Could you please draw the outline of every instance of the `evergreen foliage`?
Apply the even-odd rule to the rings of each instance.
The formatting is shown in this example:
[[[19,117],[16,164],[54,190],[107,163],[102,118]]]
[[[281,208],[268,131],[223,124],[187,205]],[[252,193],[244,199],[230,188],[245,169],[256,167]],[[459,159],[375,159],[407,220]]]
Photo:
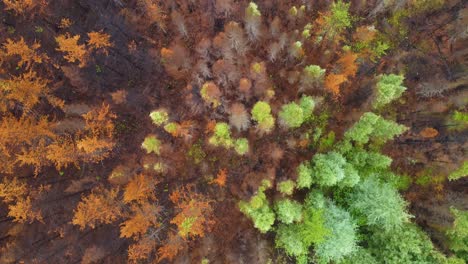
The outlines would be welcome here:
[[[403,81],[405,76],[401,75],[390,74],[388,75],[381,75],[377,84],[376,89],[376,96],[373,102],[373,108],[381,108],[386,105],[393,101],[401,96],[406,89],[406,87],[402,86]]]

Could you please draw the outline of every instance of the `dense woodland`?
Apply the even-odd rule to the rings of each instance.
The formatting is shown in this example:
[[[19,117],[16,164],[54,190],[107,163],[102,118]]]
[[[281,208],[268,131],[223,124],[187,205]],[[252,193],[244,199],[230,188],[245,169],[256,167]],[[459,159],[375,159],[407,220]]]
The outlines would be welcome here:
[[[0,9],[0,263],[268,263],[405,264],[409,263],[462,264],[468,262],[468,111],[468,4],[461,0],[259,0],[254,2],[235,0],[1,0]]]

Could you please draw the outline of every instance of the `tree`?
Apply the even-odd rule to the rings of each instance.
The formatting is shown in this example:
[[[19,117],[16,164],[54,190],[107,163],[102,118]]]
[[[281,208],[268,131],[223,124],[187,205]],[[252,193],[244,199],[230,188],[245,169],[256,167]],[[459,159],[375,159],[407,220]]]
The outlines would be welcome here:
[[[15,12],[15,13],[19,15],[23,15],[24,13],[29,11],[33,9],[37,4],[34,0],[3,0],[3,2],[5,6],[5,10],[11,10]]]
[[[274,223],[275,219],[275,214],[270,206],[270,205],[264,192],[266,189],[270,187],[271,183],[265,180],[260,187],[255,195],[251,197],[249,201],[239,201],[239,207],[240,211],[250,218],[254,223],[255,228],[259,229],[260,233],[265,233],[271,229]]]
[[[351,140],[359,144],[366,144],[372,139],[375,141],[383,143],[402,133],[408,129],[407,127],[398,124],[392,121],[385,120],[384,118],[371,112],[365,112],[361,117],[359,121],[355,123],[352,127],[345,132],[345,140]]]
[[[313,156],[311,163],[312,177],[312,182],[316,183],[321,186],[334,186],[334,185],[351,187],[358,183],[360,178],[357,172],[353,166],[339,153],[333,151],[325,154],[320,153]]]
[[[144,140],[144,141],[141,146],[144,150],[145,149],[148,154],[149,154],[152,152],[153,152],[158,155],[160,154],[161,142],[155,135],[148,135]]]
[[[405,76],[401,75],[390,74],[388,75],[384,74],[384,75],[379,76],[379,80],[376,87],[376,94],[375,98],[373,102],[373,107],[378,109],[388,104],[401,96],[406,89],[406,87],[402,86],[403,81]]]
[[[466,259],[468,256],[468,210],[459,210],[453,207],[450,210],[450,211],[454,218],[453,226],[447,230],[446,233],[449,239],[450,244],[450,248],[458,257]]]
[[[87,58],[87,52],[86,48],[84,44],[78,44],[80,37],[79,35],[71,36],[68,33],[64,35],[60,35],[55,38],[58,45],[57,51],[63,52],[65,53],[64,57],[68,62],[72,63],[79,62],[79,67],[84,67],[86,63]]]
[[[427,235],[418,228],[415,224],[408,223],[399,228],[399,229],[384,231],[378,228],[372,230],[373,232],[369,238],[367,239],[369,252],[374,256],[378,263],[444,263],[444,258],[440,253],[435,250],[431,241]]]
[[[271,114],[271,109],[270,105],[266,102],[262,101],[258,101],[254,106],[251,111],[253,120],[254,120],[258,123],[258,127],[261,131],[269,133],[273,128],[275,123],[275,119],[274,118]]]
[[[94,190],[91,194],[82,198],[74,212],[72,223],[79,226],[81,230],[87,227],[94,229],[96,225],[102,223],[109,224],[114,222],[122,216],[122,210],[121,203],[118,198],[119,193],[119,189],[114,189],[108,190],[99,188]]]
[[[131,217],[121,224],[120,233],[120,237],[133,238],[136,240],[138,240],[147,232],[150,227],[156,228],[160,225],[158,219],[161,209],[159,206],[145,202],[143,205],[139,206],[136,205],[132,206],[132,210],[133,214]]]
[[[324,241],[318,244],[315,250],[316,255],[319,260],[328,263],[331,261],[335,262],[340,260],[344,257],[351,254],[357,250],[357,235],[356,228],[357,226],[354,220],[348,212],[341,208],[334,205],[331,201],[327,201],[326,206],[324,209],[324,224],[326,228],[330,230],[330,234],[326,237]]]
[[[299,203],[293,200],[289,199],[281,199],[275,203],[275,209],[277,216],[278,220],[286,224],[290,224],[294,222],[298,222],[302,220],[302,205]]]
[[[297,104],[293,102],[283,105],[280,112],[279,113],[279,122],[284,126],[290,128],[297,128],[301,126],[304,121],[304,113],[302,108]]]
[[[139,174],[134,176],[126,186],[124,190],[123,200],[126,204],[134,201],[139,203],[143,203],[149,200],[155,200],[155,195],[154,188],[158,182],[150,176],[143,174]]]
[[[40,101],[40,97],[46,97],[51,104],[58,107],[63,108],[64,102],[50,94],[50,91],[47,86],[48,85],[48,81],[42,78],[38,77],[36,72],[31,70],[17,77],[13,77],[12,79],[0,82],[0,90],[3,91],[4,95],[6,99],[21,103],[27,110],[31,109]]]
[[[29,69],[35,64],[40,64],[44,62],[49,59],[47,55],[43,53],[39,54],[38,50],[42,45],[36,41],[30,46],[25,42],[22,36],[18,42],[8,38],[3,45],[4,52],[6,56],[19,56],[20,58],[18,63],[18,67],[22,67],[24,66]]]
[[[31,197],[27,196],[28,197],[24,197],[17,199],[15,204],[10,204],[8,207],[9,213],[8,211],[8,216],[14,218],[14,222],[24,223],[27,222],[31,223],[35,220],[40,221],[42,221],[42,216],[40,211],[33,209],[33,205],[31,199]]]
[[[172,193],[170,197],[176,208],[178,213],[176,215],[170,222],[178,227],[178,235],[184,239],[188,239],[190,237],[203,237],[207,231],[211,230],[212,226],[216,222],[212,219],[213,209],[211,205],[212,201],[200,194],[193,192],[190,187],[184,187]]]
[[[407,204],[394,187],[387,183],[382,183],[371,176],[364,180],[355,187],[352,193],[348,196],[347,200],[351,212],[355,212],[358,216],[366,219],[366,224],[380,228],[386,231],[395,230],[401,227],[405,223],[409,221],[410,216],[406,211]]]
[[[113,47],[113,45],[110,41],[110,35],[107,34],[102,32],[103,31],[98,32],[92,31],[94,32],[90,32],[87,34],[89,39],[87,43],[91,50],[100,50],[107,55],[108,53],[108,49],[112,47]]]

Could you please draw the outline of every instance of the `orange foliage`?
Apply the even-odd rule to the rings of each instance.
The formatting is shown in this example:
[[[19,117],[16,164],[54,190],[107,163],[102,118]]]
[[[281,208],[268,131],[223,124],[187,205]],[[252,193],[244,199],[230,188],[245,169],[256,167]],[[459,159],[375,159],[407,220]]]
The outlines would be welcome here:
[[[0,183],[0,196],[3,200],[5,203],[9,203],[19,199],[21,197],[26,195],[27,193],[27,186],[24,182],[20,181],[16,178],[10,179],[6,177],[4,177],[2,183]]]
[[[347,79],[345,75],[343,74],[329,74],[327,77],[326,75],[325,84],[326,89],[330,91],[335,97],[339,96],[340,92],[340,85],[346,81]]]
[[[71,36],[67,33],[68,34],[56,36],[56,41],[59,46],[58,51],[66,53],[64,57],[68,62],[72,63],[79,62],[79,67],[84,67],[86,63],[86,56],[87,52],[85,46],[86,45],[79,45],[78,42],[80,38],[80,35]]]
[[[187,246],[186,241],[176,234],[172,232],[168,234],[168,238],[166,241],[163,246],[158,249],[158,258],[159,256],[158,262],[160,262],[165,259],[172,261],[177,254]]]
[[[48,59],[47,55],[43,54],[38,54],[37,50],[42,46],[36,41],[29,47],[22,36],[19,41],[16,42],[8,38],[3,45],[4,51],[6,56],[19,56],[20,58],[18,63],[18,67],[25,65],[28,70],[34,62],[39,64],[43,62]]]
[[[42,221],[42,216],[40,212],[40,211],[33,210],[33,206],[30,197],[27,197],[23,199],[18,199],[15,204],[9,205],[8,208],[9,209],[8,216],[14,218],[14,222],[24,223],[28,221],[30,223],[31,223],[35,220]]]
[[[354,38],[356,42],[368,43],[375,39],[377,31],[376,31],[374,27],[366,26],[362,26],[358,27],[353,35],[353,39]]]
[[[98,162],[108,157],[109,157],[110,153],[112,149],[115,145],[115,143],[108,139],[100,139],[96,137],[85,137],[77,141],[77,146],[76,144],[78,150],[82,151],[81,155],[84,160],[90,162]]]
[[[205,132],[206,134],[210,134],[214,132],[214,129],[216,125],[216,120],[209,120],[205,128]]]
[[[46,97],[52,105],[62,108],[64,104],[63,101],[49,94],[49,90],[47,87],[48,81],[38,77],[36,73],[32,71],[30,71],[23,74],[19,77],[13,77],[13,79],[4,81],[0,84],[0,88],[5,94],[5,98],[9,100],[14,100],[21,103],[26,109],[30,109],[34,106],[39,102],[41,96]]]
[[[212,183],[216,184],[221,187],[225,187],[226,186],[227,174],[227,169],[220,169],[218,173],[216,179],[213,180]]]
[[[106,34],[101,32],[92,32],[88,33],[89,41],[88,39],[88,44],[92,50],[96,50],[101,49],[107,56],[108,52],[108,48],[112,47],[113,45],[110,41],[110,35]]]
[[[93,229],[95,228],[97,224],[102,223],[109,224],[114,222],[120,218],[122,214],[122,210],[120,202],[118,199],[119,190],[117,189],[106,190],[100,189],[95,189],[90,195],[82,198],[74,212],[72,223],[79,226],[81,230],[88,226]]]
[[[74,143],[70,137],[62,137],[47,147],[47,159],[54,163],[57,170],[61,170],[62,168],[66,168],[69,164],[73,164],[78,167],[77,161],[78,163],[78,156],[77,149]]]
[[[439,133],[436,129],[429,127],[425,127],[419,134],[420,136],[424,138],[432,138],[436,137]]]
[[[155,247],[156,245],[155,241],[147,237],[146,237],[134,244],[129,246],[128,253],[128,260],[133,263],[137,263],[138,261],[139,260],[148,258]]]
[[[86,123],[86,129],[89,130],[91,135],[97,137],[103,137],[112,138],[114,131],[114,127],[113,120],[117,117],[114,113],[110,111],[110,106],[103,103],[100,108],[96,108],[83,115]]]
[[[158,218],[161,208],[153,204],[145,203],[141,207],[137,206],[133,206],[132,210],[134,214],[131,218],[126,220],[121,226],[120,233],[120,237],[132,238],[137,239],[145,234],[150,227],[155,227],[155,228],[159,226]]]
[[[47,158],[46,153],[47,151],[45,138],[44,140],[43,138],[39,140],[38,144],[32,147],[28,150],[23,148],[22,154],[17,155],[17,162],[19,162],[21,166],[22,165],[30,165],[34,166],[35,169],[34,174],[37,176],[43,166],[45,166],[49,164],[49,160]]]
[[[129,203],[133,201],[140,203],[144,202],[148,200],[153,200],[157,197],[155,197],[154,189],[157,183],[157,181],[149,176],[142,174],[138,174],[129,182],[125,188],[123,199],[125,203]]]
[[[179,212],[170,222],[178,226],[178,233],[182,238],[186,239],[189,237],[203,237],[206,231],[209,231],[215,222],[211,219],[213,212],[211,205],[212,201],[200,194],[194,193],[191,189],[191,187],[186,187],[178,191],[176,195],[171,195],[171,201],[175,202],[176,207]]]
[[[2,119],[0,126],[0,151],[9,156],[13,152],[13,147],[18,145],[24,143],[31,145],[34,140],[39,138],[46,137],[53,139],[55,138],[55,134],[51,130],[51,124],[48,122],[46,117],[43,117],[38,120],[35,120],[29,117],[24,117],[17,119],[12,116],[7,116]]]
[[[346,76],[347,79],[351,79],[350,78],[355,76],[358,69],[358,65],[355,62],[358,56],[355,53],[351,52],[347,52],[336,62],[341,65],[341,70],[342,74]]]
[[[30,10],[35,7],[37,3],[34,3],[38,1],[30,0],[3,0],[3,2],[5,6],[5,10],[11,10],[18,14],[22,14]]]
[[[72,20],[71,20],[68,18],[62,18],[58,27],[64,29],[68,28],[73,24]]]

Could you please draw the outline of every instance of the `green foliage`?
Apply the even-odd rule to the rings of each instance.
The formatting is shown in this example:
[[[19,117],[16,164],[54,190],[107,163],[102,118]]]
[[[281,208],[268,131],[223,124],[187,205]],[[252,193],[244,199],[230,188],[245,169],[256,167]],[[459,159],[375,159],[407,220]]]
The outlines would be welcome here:
[[[321,186],[333,186],[339,183],[342,186],[347,186],[351,187],[355,185],[359,180],[359,176],[353,166],[347,162],[345,158],[339,153],[333,151],[325,154],[317,154],[313,157],[312,162],[312,181],[317,184]]]
[[[223,122],[221,122],[216,124],[214,130],[214,134],[213,136],[209,138],[209,143],[215,146],[222,146],[228,148],[232,147],[234,143],[233,144],[233,140],[231,137],[230,128],[228,124]]]
[[[249,150],[249,143],[247,139],[245,138],[238,138],[240,139],[236,139],[234,147],[236,152],[240,155],[245,155]]]
[[[325,75],[326,70],[317,65],[308,65],[310,66],[306,66],[303,71],[302,81],[308,83],[317,83],[322,82]]]
[[[300,189],[306,188],[310,188],[312,184],[312,170],[308,162],[302,162],[297,168],[297,175],[298,173],[297,182],[297,187]]]
[[[300,204],[296,201],[289,199],[281,199],[275,203],[275,209],[277,214],[278,220],[286,224],[291,224],[291,223],[300,221],[302,217],[302,205]]]
[[[150,115],[149,115],[152,120],[153,124],[160,126],[168,122],[169,118],[169,116],[166,110],[160,109],[161,110],[156,110],[151,112]]]
[[[322,152],[329,149],[334,145],[335,141],[335,135],[334,131],[330,131],[327,135],[320,138],[319,143],[319,152]]]
[[[305,121],[309,121],[307,120],[311,119],[315,106],[315,102],[313,98],[311,96],[303,95],[300,100],[299,104],[303,111],[304,122]]]
[[[331,261],[335,262],[352,253],[357,250],[357,244],[356,224],[349,213],[345,210],[336,206],[332,202],[328,201],[324,214],[325,222],[325,227],[332,232],[326,237],[324,241],[318,244],[315,251],[320,262],[327,263]]]
[[[452,215],[454,216],[454,220],[453,225],[446,233],[449,239],[450,245],[450,249],[457,254],[458,257],[468,259],[468,211],[457,210],[457,209],[452,207],[450,210]]]
[[[281,193],[285,195],[292,195],[295,188],[295,184],[294,181],[290,180],[284,180],[286,181],[279,182],[277,185],[277,190]]]
[[[330,14],[324,17],[325,25],[327,30],[326,34],[331,37],[339,34],[345,29],[351,27],[352,22],[349,12],[350,3],[345,3],[339,0],[331,4]]]
[[[304,121],[304,113],[302,108],[297,104],[293,102],[283,105],[281,110],[279,113],[280,122],[285,126],[289,128],[297,128],[301,126]]]
[[[383,183],[371,177],[369,177],[356,186],[348,198],[348,202],[350,210],[359,216],[365,218],[367,225],[375,226],[387,231],[396,229],[402,226],[406,222],[408,222],[410,216],[406,211],[407,202],[403,199],[394,187],[387,183]]]
[[[401,96],[406,89],[406,87],[402,86],[403,81],[405,76],[401,75],[390,74],[388,75],[385,74],[380,76],[376,88],[376,97],[373,102],[373,108],[381,108],[386,105],[393,101]]]
[[[169,122],[171,123],[167,123],[164,127],[164,130],[169,133],[172,134],[176,133],[176,132],[178,128],[178,124],[174,122]]]
[[[463,122],[464,123],[468,123],[468,113],[459,111],[454,111],[452,115],[452,119],[455,121]]]
[[[259,125],[259,128],[267,132],[271,130],[274,127],[275,121],[274,117],[271,114],[271,109],[270,105],[266,102],[262,101],[258,101],[254,106],[251,112],[253,120],[257,121]]]
[[[343,259],[336,263],[339,264],[374,264],[378,263],[376,259],[367,250],[363,248],[359,248],[358,250],[349,255],[344,257]]]
[[[352,148],[346,155],[347,160],[352,164],[362,177],[367,177],[367,176],[375,173],[379,173],[388,169],[389,169],[392,162],[391,158],[385,155],[383,155],[377,152],[370,151],[366,151],[362,149]]]
[[[275,215],[273,211],[270,206],[264,191],[268,188],[270,183],[268,181],[263,183],[256,194],[248,202],[244,201],[240,201],[239,204],[240,211],[249,217],[253,221],[255,228],[259,229],[260,233],[265,233],[271,229],[274,223],[275,219]]]
[[[304,218],[302,222],[288,225],[282,223],[278,228],[275,241],[276,247],[284,249],[288,255],[296,257],[296,259],[304,258],[308,253],[310,247],[314,244],[318,244],[325,240],[325,237],[330,234],[330,230],[326,229],[324,223],[323,210],[314,210],[311,208],[304,211]]]
[[[415,224],[408,223],[397,229],[386,231],[379,229],[375,229],[372,235],[368,238],[369,250],[376,259],[378,263],[415,263],[424,264],[428,263],[435,264],[444,263],[444,259],[434,248],[432,243],[426,234],[419,229]]]
[[[260,17],[261,15],[261,14],[256,3],[252,2],[251,1],[246,9],[246,15],[250,17]]]
[[[206,158],[206,153],[203,151],[202,144],[200,141],[191,146],[188,152],[188,156],[192,158],[196,165],[197,164],[198,164]]]
[[[345,133],[345,140],[351,140],[359,144],[367,144],[371,138],[377,142],[383,143],[402,133],[407,130],[407,127],[398,124],[392,121],[385,120],[384,118],[371,112],[366,112],[361,116],[360,120],[356,123],[349,129]]]
[[[142,146],[143,150],[144,148],[148,154],[152,152],[153,152],[158,155],[160,154],[161,141],[154,135],[148,135],[144,140],[144,141],[141,146]]]
[[[460,178],[468,176],[468,161],[465,161],[460,168],[459,168],[451,173],[450,174],[448,177],[449,180],[451,181],[460,179]]]

